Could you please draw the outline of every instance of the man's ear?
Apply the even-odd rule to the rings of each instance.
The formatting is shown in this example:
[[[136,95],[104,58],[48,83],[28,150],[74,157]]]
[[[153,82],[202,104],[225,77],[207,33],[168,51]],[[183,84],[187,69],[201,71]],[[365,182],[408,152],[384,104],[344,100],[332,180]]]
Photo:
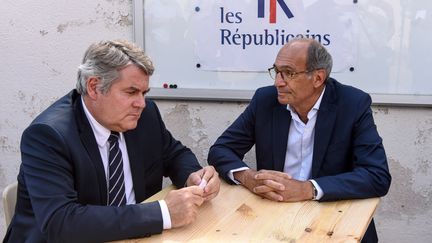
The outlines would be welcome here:
[[[314,71],[315,73],[314,77],[314,81],[313,83],[315,88],[317,88],[323,85],[326,79],[326,73],[325,69],[318,69]]]
[[[98,87],[99,82],[100,82],[99,78],[95,77],[96,76],[92,76],[88,78],[86,84],[87,91],[89,98],[93,99],[93,100],[97,98],[97,97],[100,92],[97,87]]]

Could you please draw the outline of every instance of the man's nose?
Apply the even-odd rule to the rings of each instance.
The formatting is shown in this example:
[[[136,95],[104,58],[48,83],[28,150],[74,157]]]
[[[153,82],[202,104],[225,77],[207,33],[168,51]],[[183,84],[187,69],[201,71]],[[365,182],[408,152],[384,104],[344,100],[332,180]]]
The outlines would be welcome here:
[[[276,76],[274,80],[274,85],[277,87],[286,85],[286,83],[282,77],[282,75],[283,74],[279,73],[277,74],[276,75]]]
[[[136,108],[137,107],[144,109],[146,105],[145,98],[146,97],[140,97],[136,99],[133,104]]]

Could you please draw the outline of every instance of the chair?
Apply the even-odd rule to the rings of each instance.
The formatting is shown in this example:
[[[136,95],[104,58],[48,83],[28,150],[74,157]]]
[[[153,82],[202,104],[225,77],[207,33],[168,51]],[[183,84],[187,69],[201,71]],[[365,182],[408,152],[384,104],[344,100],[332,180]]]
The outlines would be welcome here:
[[[7,227],[10,223],[14,214],[16,202],[17,194],[17,187],[18,183],[14,181],[14,183],[7,185],[3,192],[2,196],[3,200],[4,212],[5,216],[6,226]]]

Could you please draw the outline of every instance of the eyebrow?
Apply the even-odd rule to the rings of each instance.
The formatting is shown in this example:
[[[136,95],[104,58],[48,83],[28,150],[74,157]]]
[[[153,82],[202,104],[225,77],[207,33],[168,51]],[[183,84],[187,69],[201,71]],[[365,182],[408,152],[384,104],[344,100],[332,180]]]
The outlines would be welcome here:
[[[282,71],[295,71],[295,68],[292,67],[287,65],[279,66],[278,68],[275,64],[273,65],[277,70]]]
[[[129,86],[131,87],[127,87],[125,90],[133,91],[137,91],[141,92],[140,89],[133,86]],[[150,88],[149,88],[146,90],[142,91],[143,94],[147,94],[150,90]]]

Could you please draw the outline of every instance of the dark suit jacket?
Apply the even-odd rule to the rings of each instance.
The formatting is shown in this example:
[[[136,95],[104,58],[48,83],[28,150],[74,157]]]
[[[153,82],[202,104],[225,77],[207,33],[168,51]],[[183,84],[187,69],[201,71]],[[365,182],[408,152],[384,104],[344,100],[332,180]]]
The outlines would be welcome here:
[[[318,113],[315,129],[312,168],[312,177],[322,189],[325,195],[319,201],[329,201],[345,199],[380,197],[387,193],[390,185],[391,179],[383,146],[375,126],[370,106],[372,101],[369,95],[355,88],[340,84],[336,80],[329,78],[326,83],[326,87]],[[228,171],[247,165],[242,161],[245,154],[255,144],[257,170],[264,169],[282,171],[284,166],[291,116],[285,105],[281,105],[277,99],[277,89],[273,86],[268,86],[257,90],[248,107],[225,132],[221,135],[210,149],[208,159],[209,164],[214,165],[219,173],[228,182],[233,183],[227,176]],[[373,228],[366,238],[371,234],[377,235],[372,223]]]
[[[96,141],[83,109],[80,95],[73,90],[39,115],[23,133],[21,143],[22,162],[18,178],[18,195],[15,214],[5,237],[5,242],[98,242],[144,236],[162,232],[163,224],[160,207],[157,202],[116,207],[107,206],[107,184],[102,162]],[[194,154],[173,137],[165,127],[156,105],[151,100],[146,100],[146,106],[135,129],[124,133],[128,152],[136,201],[140,202],[162,189],[162,176],[169,176],[177,187],[182,187],[190,173],[201,168]]]

